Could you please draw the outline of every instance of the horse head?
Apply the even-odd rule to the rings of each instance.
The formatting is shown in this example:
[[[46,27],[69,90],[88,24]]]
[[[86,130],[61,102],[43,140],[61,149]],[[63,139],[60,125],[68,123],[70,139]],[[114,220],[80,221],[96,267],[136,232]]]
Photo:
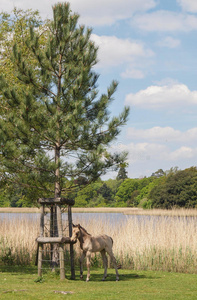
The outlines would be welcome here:
[[[76,242],[77,240],[78,238],[79,240],[81,233],[81,229],[80,231],[81,227],[80,224],[76,225],[72,224],[73,226],[73,230],[72,234],[71,241]]]

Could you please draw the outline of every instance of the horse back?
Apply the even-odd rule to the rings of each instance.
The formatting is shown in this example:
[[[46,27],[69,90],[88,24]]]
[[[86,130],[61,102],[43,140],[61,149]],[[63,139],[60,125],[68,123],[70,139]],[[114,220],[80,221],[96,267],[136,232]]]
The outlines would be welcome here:
[[[91,236],[92,242],[92,252],[95,252],[100,251],[104,249],[109,248],[111,249],[113,245],[113,240],[110,236],[106,235],[98,235],[100,236],[92,237]]]

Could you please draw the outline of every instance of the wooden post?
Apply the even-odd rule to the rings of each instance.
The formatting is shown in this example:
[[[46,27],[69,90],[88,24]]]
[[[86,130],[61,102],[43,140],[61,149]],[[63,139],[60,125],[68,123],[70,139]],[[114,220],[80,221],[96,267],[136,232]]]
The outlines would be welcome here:
[[[38,246],[38,276],[41,277],[42,275],[42,256],[43,248],[43,244],[39,243]]]
[[[42,276],[42,260],[43,248],[43,244],[38,243],[38,275],[39,277]],[[43,237],[44,235],[44,203],[41,207],[41,211],[40,226],[40,236]]]
[[[55,204],[56,205],[52,205],[51,210],[51,231],[52,237],[56,237],[58,236],[58,232],[57,215],[57,205]],[[51,244],[51,264],[52,272],[55,272],[55,268],[58,267],[58,261],[59,257],[58,244]]]
[[[63,280],[65,279],[65,270],[64,257],[64,253],[63,244],[59,244],[59,254],[60,270],[60,279]],[[58,237],[61,237],[61,239],[63,235],[62,224],[61,208],[60,205],[57,205],[57,217],[58,233]]]
[[[73,279],[75,279],[75,275],[74,260],[74,253],[73,244],[70,244],[70,256],[71,272],[71,279],[75,280]],[[69,229],[69,237],[73,236],[72,235],[72,216],[71,207],[72,206],[68,205],[68,213]]]
[[[40,226],[40,236],[43,237],[44,235],[44,205],[42,205],[41,207],[41,211]]]
[[[71,273],[71,279],[75,279],[74,258],[73,244],[70,239],[72,235],[72,216],[71,207],[76,201],[64,198],[58,197],[55,198],[39,198],[37,203],[41,204],[40,230],[40,235],[37,239],[38,247],[37,255],[38,267],[38,275],[41,276],[42,274],[42,266],[43,244],[49,243],[51,247],[52,252],[51,258],[52,266],[52,270],[55,269],[59,257],[60,269],[60,279],[65,279],[65,273],[64,250],[64,243],[70,243],[70,251]],[[62,203],[68,205],[68,211],[69,233],[69,237],[63,237],[62,218],[61,211],[61,207]],[[45,205],[50,205],[50,237],[44,237],[44,209]],[[59,247],[59,252],[58,250]]]
[[[50,211],[50,237],[53,237],[54,236],[53,232],[54,224],[53,226],[54,222],[54,217],[53,219],[54,215],[54,209],[53,211],[54,206],[55,205],[51,204]],[[51,254],[50,252],[51,263],[51,267],[52,267],[53,253],[53,244],[50,245]]]
[[[65,270],[64,257],[64,253],[63,244],[59,244],[59,254],[60,270],[60,279],[63,280],[65,279]]]
[[[57,205],[57,219],[58,233],[58,237],[62,237],[63,236],[62,225],[61,209],[60,205]]]

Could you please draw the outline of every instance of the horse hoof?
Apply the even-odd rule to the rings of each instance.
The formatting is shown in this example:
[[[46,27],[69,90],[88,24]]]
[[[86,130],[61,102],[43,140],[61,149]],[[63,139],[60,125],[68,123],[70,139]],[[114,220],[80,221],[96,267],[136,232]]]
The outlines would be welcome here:
[[[86,282],[89,282],[89,279],[86,279]]]

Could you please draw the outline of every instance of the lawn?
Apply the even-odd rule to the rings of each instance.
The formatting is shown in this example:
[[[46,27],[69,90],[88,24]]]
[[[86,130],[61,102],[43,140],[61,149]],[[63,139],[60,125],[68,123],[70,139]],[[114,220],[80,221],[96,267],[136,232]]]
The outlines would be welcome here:
[[[0,299],[65,299],[101,299],[133,299],[139,300],[166,299],[170,300],[181,299],[197,299],[197,275],[189,274],[146,271],[120,270],[120,282],[115,282],[115,273],[113,269],[109,269],[108,276],[105,282],[100,281],[102,280],[103,269],[91,269],[91,281],[87,283],[79,279],[79,271],[76,269],[76,280],[70,280],[69,277],[63,281],[60,281],[59,276],[60,275],[49,272],[44,274],[42,278],[38,278],[36,268],[18,267],[4,267],[0,269]],[[87,275],[85,271],[83,275]]]

